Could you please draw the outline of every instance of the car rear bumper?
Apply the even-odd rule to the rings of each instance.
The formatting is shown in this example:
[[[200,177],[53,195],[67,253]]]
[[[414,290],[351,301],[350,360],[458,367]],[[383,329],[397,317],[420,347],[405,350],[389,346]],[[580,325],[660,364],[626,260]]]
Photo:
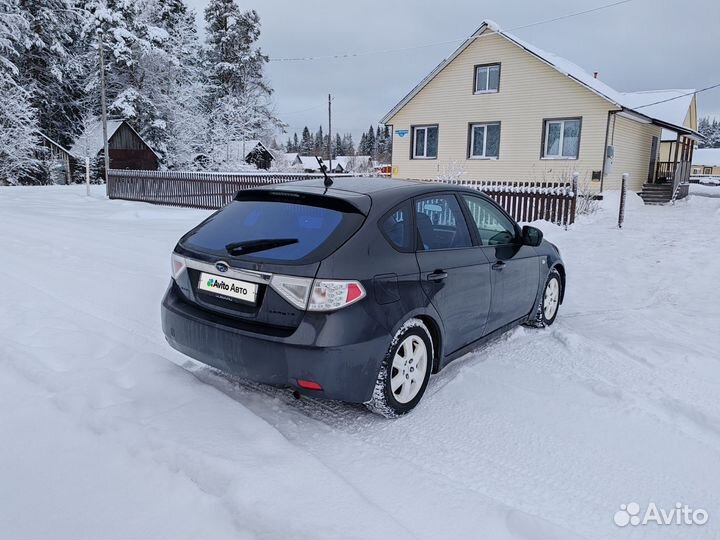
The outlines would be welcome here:
[[[279,332],[271,336],[239,327],[242,323],[222,318],[185,300],[177,287],[171,284],[162,302],[162,327],[168,342],[173,348],[202,363],[236,376],[267,384],[292,387],[308,395],[357,403],[365,402],[370,399],[381,363],[391,339],[387,332],[369,317],[361,319],[363,323],[358,325],[358,314],[341,313],[361,306],[351,306],[343,310],[327,314],[307,314],[297,329],[288,335]],[[305,390],[297,386],[298,379],[314,381],[322,385],[322,390]]]

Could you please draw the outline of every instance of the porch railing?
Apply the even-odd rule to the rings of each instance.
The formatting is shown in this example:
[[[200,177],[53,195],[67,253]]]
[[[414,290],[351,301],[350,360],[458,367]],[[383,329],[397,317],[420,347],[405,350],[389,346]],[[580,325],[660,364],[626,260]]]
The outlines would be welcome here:
[[[668,182],[674,179],[675,172],[678,164],[672,161],[662,161],[657,163],[655,179],[656,183],[659,180],[664,180]]]

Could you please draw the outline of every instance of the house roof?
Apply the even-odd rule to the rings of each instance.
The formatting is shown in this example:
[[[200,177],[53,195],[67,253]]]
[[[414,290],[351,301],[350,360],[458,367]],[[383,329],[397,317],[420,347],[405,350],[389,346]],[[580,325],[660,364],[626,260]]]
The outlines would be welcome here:
[[[448,65],[477,39],[485,35],[497,34],[530,53],[562,74],[572,79],[592,92],[620,108],[629,110],[656,122],[664,127],[677,128],[679,132],[697,135],[697,133],[683,126],[684,117],[677,123],[660,117],[669,107],[659,107],[654,109],[646,104],[659,100],[648,99],[640,103],[636,93],[622,93],[617,91],[569,60],[538,48],[501,29],[498,24],[490,20],[485,20],[478,29],[455,50],[449,57],[445,59],[382,118],[381,123],[386,123]]]
[[[694,97],[695,89],[667,89],[624,93],[626,99],[633,109],[640,107],[643,113],[655,117],[660,118],[671,124],[683,126]],[[663,128],[661,140],[666,141],[676,141],[678,132]]]
[[[41,136],[44,139],[61,150],[65,153],[70,155],[71,153],[69,150],[64,147],[54,140],[47,136],[43,133],[38,131],[37,134]]]
[[[319,166],[317,161],[314,156],[299,156],[303,169],[315,171],[319,171]]]
[[[98,119],[89,123],[86,129],[77,139],[69,151],[73,155],[79,158],[90,157],[94,157],[104,150],[104,144],[102,124],[102,120]],[[159,161],[161,158],[133,127],[123,119],[107,119],[107,136],[109,141],[122,124],[126,124],[136,135],[150,150]]]
[[[694,165],[712,166],[716,167],[720,166],[720,148],[703,148],[701,149],[694,149],[692,163]]]
[[[102,120],[98,119],[89,123],[84,131],[77,139],[71,148],[69,152],[77,157],[94,157],[99,153],[104,150],[104,144],[102,124]],[[108,140],[111,138],[124,121],[120,119],[107,119],[107,132]]]

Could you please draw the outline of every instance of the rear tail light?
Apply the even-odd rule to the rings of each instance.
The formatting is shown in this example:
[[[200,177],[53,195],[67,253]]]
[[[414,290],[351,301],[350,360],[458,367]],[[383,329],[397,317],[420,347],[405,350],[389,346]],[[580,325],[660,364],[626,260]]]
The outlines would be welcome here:
[[[273,275],[271,281],[270,286],[291,304],[299,309],[305,310],[312,286],[313,280],[310,278],[304,278],[289,276]]]
[[[355,303],[364,297],[366,293],[364,289],[360,283],[356,281],[343,281],[315,280],[309,302],[308,307],[308,311],[330,311],[339,309]]]
[[[299,309],[319,312],[336,310],[353,304],[367,295],[361,283],[355,281],[322,280],[289,276],[273,275],[270,286],[284,298],[294,306]]]
[[[177,279],[182,273],[186,267],[185,258],[173,253],[171,257],[171,265],[172,277],[177,280]]]

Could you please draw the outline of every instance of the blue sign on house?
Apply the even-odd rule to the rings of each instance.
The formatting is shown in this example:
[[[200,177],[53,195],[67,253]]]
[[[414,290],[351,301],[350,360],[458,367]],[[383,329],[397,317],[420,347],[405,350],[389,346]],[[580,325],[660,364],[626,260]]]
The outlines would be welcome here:
[[[408,130],[406,129],[398,129],[400,130],[395,130],[395,134],[399,137],[401,138],[405,137],[408,133]]]

